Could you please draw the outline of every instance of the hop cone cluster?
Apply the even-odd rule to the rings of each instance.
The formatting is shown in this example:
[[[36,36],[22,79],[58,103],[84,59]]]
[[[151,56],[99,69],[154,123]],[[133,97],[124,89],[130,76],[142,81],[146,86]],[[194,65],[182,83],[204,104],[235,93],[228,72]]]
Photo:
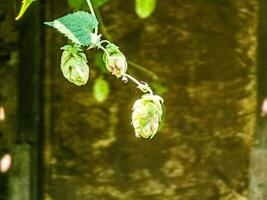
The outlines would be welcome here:
[[[150,138],[151,139],[154,137],[157,132],[163,111],[162,110],[163,99],[159,96],[150,94],[145,94],[139,99],[134,103],[132,117],[132,124],[135,130],[135,133],[136,137]]]
[[[89,67],[87,64],[87,60],[86,56],[83,52],[78,45],[70,46],[72,45],[67,45],[63,47],[60,49],[64,50],[61,58],[61,69],[65,78],[70,82],[78,86],[85,85],[87,82],[89,78]]]
[[[140,82],[133,77],[126,73],[127,69],[127,63],[126,58],[120,50],[118,46],[106,40],[102,40],[100,35],[98,35],[98,21],[94,14],[90,0],[87,0],[91,13],[80,11],[67,15],[50,22],[46,22],[45,24],[54,28],[63,34],[75,44],[73,45],[67,45],[61,48],[63,51],[61,59],[61,69],[65,78],[70,82],[78,86],[85,85],[89,78],[89,68],[87,59],[85,54],[81,48],[81,46],[88,47],[88,49],[95,48],[101,49],[104,51],[103,60],[108,71],[118,78],[122,78],[126,83],[128,78],[131,79],[144,94],[141,98],[136,101],[133,107],[132,120],[132,124],[134,128],[136,137],[150,138],[150,139],[154,137],[158,130],[162,115],[162,108],[163,100],[160,96],[154,95],[149,85],[144,82]],[[101,77],[96,80],[96,81],[93,87],[93,94],[97,101],[102,102],[109,96],[109,84]],[[150,8],[144,13],[137,11],[140,17],[147,17],[156,6],[151,4]],[[147,1],[141,0],[137,2],[137,6],[142,4]],[[104,43],[108,43],[105,47],[101,45]]]
[[[106,66],[107,70],[117,77],[118,78],[119,78],[124,74],[126,73],[127,69],[127,64],[126,59],[124,55],[119,49],[119,47],[111,43],[106,46],[106,51],[103,56],[103,60]]]

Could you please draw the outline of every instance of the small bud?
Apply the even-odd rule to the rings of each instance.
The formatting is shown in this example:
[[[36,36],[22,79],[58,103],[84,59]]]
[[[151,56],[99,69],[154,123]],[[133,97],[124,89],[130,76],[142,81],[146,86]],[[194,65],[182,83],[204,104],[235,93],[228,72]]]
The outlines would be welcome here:
[[[79,86],[84,85],[86,84],[89,78],[89,67],[87,64],[87,60],[86,56],[80,48],[76,45],[72,46],[71,45],[67,45],[63,47],[60,49],[64,50],[61,58],[61,69],[65,78],[70,82],[75,84]]]
[[[94,33],[91,33],[90,35],[91,39],[91,43],[89,47],[90,48],[94,48],[100,45],[101,37],[101,35],[98,35]]]
[[[162,106],[163,100],[160,96],[149,94],[144,94],[141,99],[139,99],[134,103],[132,117],[132,124],[135,130],[135,133],[136,137],[150,138],[151,140],[155,135],[159,127],[159,124],[161,120],[162,112]]]
[[[103,56],[103,60],[106,66],[107,70],[117,77],[118,78],[119,78],[125,74],[127,70],[127,64],[126,59],[124,55],[119,49],[120,48],[111,43],[106,46],[106,51]]]

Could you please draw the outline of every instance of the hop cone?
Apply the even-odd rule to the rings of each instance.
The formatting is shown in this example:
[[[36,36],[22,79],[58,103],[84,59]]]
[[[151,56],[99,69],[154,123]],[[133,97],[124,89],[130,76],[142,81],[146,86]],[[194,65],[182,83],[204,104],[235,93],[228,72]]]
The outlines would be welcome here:
[[[103,60],[106,66],[107,70],[117,77],[118,78],[119,78],[124,74],[126,73],[127,69],[127,64],[126,59],[124,55],[119,49],[120,48],[113,44],[108,44],[106,47],[106,51],[103,56]]]
[[[132,124],[135,130],[135,133],[136,137],[150,138],[151,140],[155,135],[159,127],[159,124],[161,120],[162,112],[162,106],[163,100],[160,96],[148,94],[144,94],[141,99],[139,99],[134,103],[132,117]]]
[[[87,60],[86,56],[82,51],[77,45],[71,46],[72,45],[67,45],[63,47],[60,49],[64,50],[61,58],[61,69],[65,78],[70,82],[73,83],[78,86],[85,85],[87,82],[89,78],[89,67],[87,64]]]

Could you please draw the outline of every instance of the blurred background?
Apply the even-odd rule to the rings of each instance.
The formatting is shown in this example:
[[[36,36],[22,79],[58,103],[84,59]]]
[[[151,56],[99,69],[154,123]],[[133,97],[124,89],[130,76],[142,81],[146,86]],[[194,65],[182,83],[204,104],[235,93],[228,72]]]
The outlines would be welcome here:
[[[129,73],[150,84],[156,92],[164,98],[165,113],[160,132],[151,140],[136,138],[131,123],[131,110],[134,102],[142,95],[131,82],[126,84],[105,72],[100,54],[93,50],[87,51],[90,69],[90,80],[86,86],[78,87],[65,80],[60,69],[60,57],[63,52],[59,49],[68,42],[61,34],[43,25],[43,21],[50,21],[78,9],[88,10],[84,1],[56,0],[35,1],[20,21],[13,20],[18,13],[21,2],[0,0],[0,180],[0,200],[190,200],[267,200],[266,172],[265,167],[267,163],[266,143],[267,125],[265,117],[267,104],[262,107],[267,91],[267,0],[171,0],[167,1],[157,0],[154,10],[145,18],[136,11],[135,0],[124,0],[94,1],[97,16],[101,23],[100,30],[104,38],[111,40],[119,46],[129,61]],[[98,80],[105,80],[105,88],[97,85]]]

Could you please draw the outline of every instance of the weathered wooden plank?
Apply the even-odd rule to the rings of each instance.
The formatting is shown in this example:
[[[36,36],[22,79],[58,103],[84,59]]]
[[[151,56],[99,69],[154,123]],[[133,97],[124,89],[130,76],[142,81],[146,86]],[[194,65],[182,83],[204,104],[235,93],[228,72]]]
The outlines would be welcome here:
[[[9,200],[36,200],[33,198],[31,198],[31,192],[32,188],[31,179],[32,172],[31,171],[31,149],[29,145],[23,144],[25,145],[17,145],[13,146],[12,151],[12,156],[13,162],[12,171],[10,175],[9,182]]]
[[[257,100],[257,113],[256,128],[254,140],[255,140],[255,144],[251,151],[250,156],[250,173],[249,196],[249,200],[267,200],[267,120],[265,112],[263,116],[262,106],[264,101],[267,97],[267,34],[267,0],[259,0],[259,8],[258,31],[258,35],[257,42],[258,46],[257,51]]]
[[[43,73],[42,69],[43,65],[42,63],[43,55],[43,45],[42,28],[43,24],[41,8],[41,1],[35,1],[30,7],[21,20],[17,22],[19,31],[19,69],[17,78],[18,82],[18,129],[16,140],[15,142],[24,146],[28,146],[28,149],[24,148],[25,153],[21,155],[25,157],[25,160],[16,155],[18,166],[22,168],[21,171],[20,178],[29,181],[23,188],[30,193],[25,195],[23,200],[37,200],[41,199],[42,193],[42,173],[39,172],[42,170],[42,81]],[[20,199],[19,194],[24,190],[18,189],[21,191],[15,191],[11,193],[13,199]],[[13,181],[12,183],[14,188],[19,188],[21,187],[19,182]],[[17,170],[15,166],[14,168],[15,172]]]
[[[250,169],[250,191],[249,200],[266,200],[267,198],[267,149],[254,149],[251,151],[250,160],[250,164],[251,162]]]

